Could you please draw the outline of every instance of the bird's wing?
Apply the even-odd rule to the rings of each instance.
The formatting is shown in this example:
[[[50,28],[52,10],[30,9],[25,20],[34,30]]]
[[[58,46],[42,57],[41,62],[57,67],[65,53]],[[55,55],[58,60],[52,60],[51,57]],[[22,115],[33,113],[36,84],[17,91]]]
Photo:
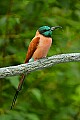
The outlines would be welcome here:
[[[37,48],[37,47],[39,43],[40,37],[36,36],[38,37],[34,37],[30,43],[29,48],[28,46],[28,51],[26,55],[25,63],[27,63],[30,59]]]
[[[32,56],[35,51],[36,50],[39,43],[40,37],[36,36],[38,37],[34,37],[30,43],[29,48],[28,46],[28,51],[26,56],[25,63],[27,63]],[[19,85],[18,84],[18,88],[16,92],[12,102],[11,109],[14,107],[16,100],[20,90],[21,90],[24,80],[25,76],[26,75],[22,74]]]

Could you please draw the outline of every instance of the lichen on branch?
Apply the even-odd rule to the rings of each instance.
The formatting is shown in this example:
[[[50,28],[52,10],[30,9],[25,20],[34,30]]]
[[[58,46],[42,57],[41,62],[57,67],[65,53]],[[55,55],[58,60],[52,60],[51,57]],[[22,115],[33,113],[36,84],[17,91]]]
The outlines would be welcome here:
[[[25,64],[18,65],[16,66],[12,66],[8,67],[0,68],[0,78],[6,78],[4,77],[14,76],[22,74],[26,74],[31,72],[37,70],[53,66],[57,64],[71,62],[80,62],[80,53],[70,53],[68,54],[62,54],[56,55],[49,57],[38,60],[37,61]]]

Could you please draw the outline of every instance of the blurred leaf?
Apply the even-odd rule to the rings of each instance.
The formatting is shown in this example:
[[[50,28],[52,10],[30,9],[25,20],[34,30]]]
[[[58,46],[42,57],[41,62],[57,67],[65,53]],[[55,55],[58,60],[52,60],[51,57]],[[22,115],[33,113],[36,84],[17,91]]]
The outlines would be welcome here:
[[[6,23],[7,18],[8,17],[4,16],[0,19],[0,26],[2,26],[3,24],[3,27]]]
[[[32,113],[28,114],[27,113],[27,118],[30,120],[40,120],[36,114]]]
[[[20,24],[20,20],[17,16],[15,19],[18,24]]]
[[[12,118],[12,116],[3,114],[4,115],[0,115],[0,120],[11,120]]]
[[[34,95],[39,102],[41,102],[42,98],[42,95],[40,90],[36,88],[32,89],[31,90],[32,94]]]
[[[12,77],[8,77],[9,81],[10,81],[11,85],[17,89],[19,82],[19,77],[18,76],[14,76]]]

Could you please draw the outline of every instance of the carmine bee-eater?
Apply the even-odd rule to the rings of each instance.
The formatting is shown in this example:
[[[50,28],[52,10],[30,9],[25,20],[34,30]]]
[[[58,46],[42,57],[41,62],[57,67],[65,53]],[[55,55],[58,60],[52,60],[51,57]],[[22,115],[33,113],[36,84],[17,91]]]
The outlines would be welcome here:
[[[52,42],[52,37],[51,39],[52,31],[53,31],[58,28],[63,28],[60,26],[51,27],[47,26],[44,26],[40,27],[37,31],[35,36],[30,43],[29,48],[28,46],[28,51],[26,55],[25,63],[27,63],[33,61],[38,60],[47,56],[47,54],[51,46]],[[12,102],[11,109],[12,109],[15,104],[15,102],[17,98],[18,94],[22,87],[23,81],[24,83],[25,76],[26,75],[22,74],[18,87],[18,88],[16,92]]]

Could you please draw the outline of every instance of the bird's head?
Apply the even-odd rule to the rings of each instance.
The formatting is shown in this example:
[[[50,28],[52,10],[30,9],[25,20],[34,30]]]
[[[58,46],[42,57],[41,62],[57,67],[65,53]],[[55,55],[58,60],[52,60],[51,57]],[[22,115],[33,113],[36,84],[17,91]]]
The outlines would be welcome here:
[[[58,28],[63,28],[60,26],[51,27],[47,26],[43,26],[38,29],[39,33],[46,37],[51,37],[52,33],[52,31]]]

